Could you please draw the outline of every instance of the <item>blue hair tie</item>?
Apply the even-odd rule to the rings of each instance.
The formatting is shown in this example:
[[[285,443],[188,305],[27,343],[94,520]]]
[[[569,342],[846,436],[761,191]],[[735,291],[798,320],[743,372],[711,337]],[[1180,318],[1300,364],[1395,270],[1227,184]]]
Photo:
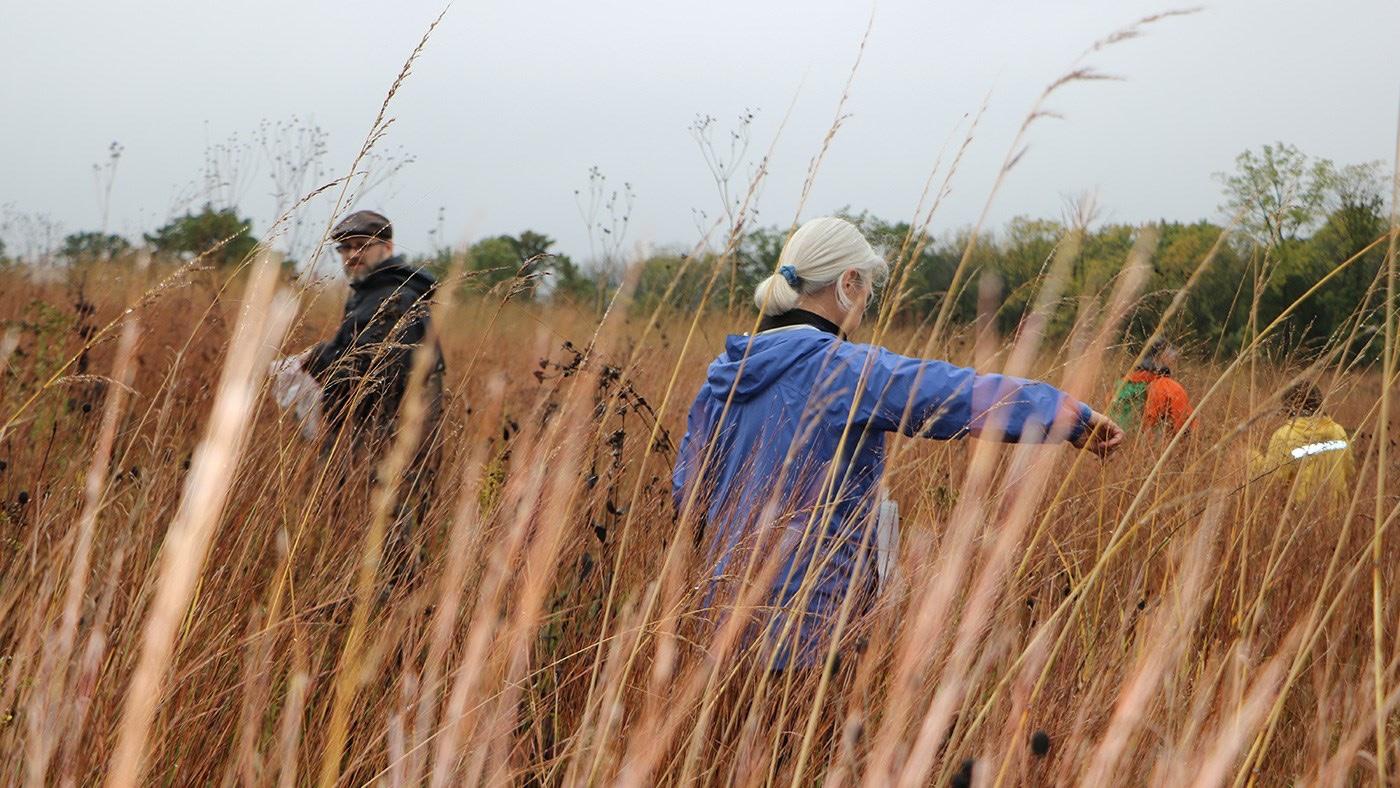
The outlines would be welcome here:
[[[789,264],[785,264],[778,269],[778,273],[784,278],[793,289],[796,289],[801,281],[794,266]]]

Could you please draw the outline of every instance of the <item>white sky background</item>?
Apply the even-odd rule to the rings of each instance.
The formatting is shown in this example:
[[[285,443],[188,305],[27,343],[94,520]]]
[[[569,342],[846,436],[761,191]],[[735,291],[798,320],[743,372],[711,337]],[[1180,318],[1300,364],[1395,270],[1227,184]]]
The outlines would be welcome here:
[[[386,142],[417,159],[359,205],[388,213],[407,252],[425,251],[441,207],[448,243],[534,228],[560,240],[557,250],[586,259],[590,250],[573,191],[587,188],[589,166],[597,165],[614,185],[634,184],[631,243],[690,246],[698,236],[692,208],[718,213],[717,192],[688,128],[698,112],[716,116],[722,133],[745,108],[756,108],[749,158],[761,156],[793,103],[759,206],[762,225],[791,221],[805,172],[830,124],[871,10],[865,3],[791,0],[481,2],[453,5],[390,110],[396,121]],[[329,133],[331,174],[345,171],[391,82],[441,5],[434,2],[359,3],[175,0],[114,3],[2,0],[4,47],[0,51],[0,202],[13,213],[47,214],[69,230],[96,229],[102,220],[92,171],[114,139],[125,147],[113,189],[109,229],[134,238],[169,219],[176,198],[198,180],[207,145],[254,132],[262,119],[309,118]],[[1048,104],[1066,117],[1033,127],[1028,155],[1011,174],[989,214],[993,227],[1018,214],[1057,217],[1067,195],[1095,189],[1108,221],[1219,218],[1220,189],[1210,174],[1230,167],[1237,152],[1279,139],[1340,163],[1393,159],[1400,92],[1400,3],[1393,0],[1234,0],[1149,27],[1146,35],[1093,56],[1086,63],[1126,80],[1071,85]],[[823,166],[803,218],[850,206],[892,220],[909,218],[940,148],[990,91],[990,106],[934,232],[975,221],[1018,126],[1040,90],[1069,68],[1088,44],[1144,15],[1177,6],[1104,0],[995,0],[979,3],[882,0],[841,128]],[[239,207],[264,231],[273,209],[267,172],[252,175]]]

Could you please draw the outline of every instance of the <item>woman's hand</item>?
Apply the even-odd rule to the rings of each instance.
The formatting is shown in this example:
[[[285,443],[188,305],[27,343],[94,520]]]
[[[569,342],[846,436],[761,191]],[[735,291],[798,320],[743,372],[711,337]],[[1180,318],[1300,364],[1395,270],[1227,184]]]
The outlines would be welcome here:
[[[1091,411],[1091,415],[1088,423],[1073,442],[1074,447],[1081,449],[1086,449],[1101,457],[1105,457],[1117,448],[1124,441],[1125,435],[1121,427],[1108,417],[1096,411]]]

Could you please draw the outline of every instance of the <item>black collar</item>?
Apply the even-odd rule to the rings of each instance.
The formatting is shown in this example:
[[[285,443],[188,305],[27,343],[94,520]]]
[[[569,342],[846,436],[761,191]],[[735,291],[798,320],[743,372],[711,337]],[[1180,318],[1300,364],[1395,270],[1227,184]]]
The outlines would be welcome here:
[[[842,339],[846,338],[838,325],[816,313],[799,308],[795,308],[778,315],[764,316],[757,327],[759,332],[767,331],[771,329],[802,325],[807,325]]]
[[[402,255],[394,255],[379,262],[373,269],[357,282],[351,282],[351,288],[356,289],[371,289],[384,283],[386,279],[391,281],[403,278],[405,274],[412,274],[412,269],[408,268]],[[392,272],[399,271],[397,278]]]

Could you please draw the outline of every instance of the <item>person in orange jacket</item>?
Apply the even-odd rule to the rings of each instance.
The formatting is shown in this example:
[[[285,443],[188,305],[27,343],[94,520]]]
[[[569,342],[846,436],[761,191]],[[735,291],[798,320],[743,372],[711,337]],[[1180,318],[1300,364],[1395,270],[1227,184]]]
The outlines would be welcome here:
[[[1138,367],[1119,383],[1109,412],[1110,417],[1126,430],[1140,429],[1145,430],[1160,426],[1179,431],[1184,427],[1192,411],[1188,395],[1183,386],[1171,376],[1171,366],[1180,359],[1179,350],[1164,340],[1157,340],[1149,347]]]

